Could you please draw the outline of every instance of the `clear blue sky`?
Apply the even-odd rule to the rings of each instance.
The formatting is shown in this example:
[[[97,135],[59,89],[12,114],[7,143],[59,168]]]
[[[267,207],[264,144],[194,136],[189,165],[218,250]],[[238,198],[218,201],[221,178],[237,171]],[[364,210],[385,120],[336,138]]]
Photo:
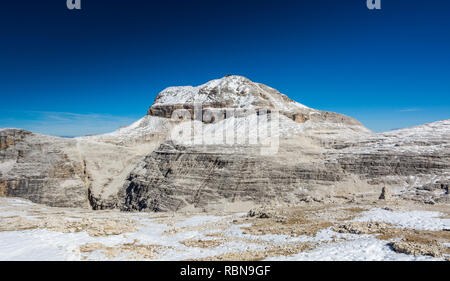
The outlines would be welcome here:
[[[0,11],[0,127],[17,127],[51,135],[70,136],[108,132],[142,117],[158,93],[167,86],[186,85],[197,85],[228,74],[238,74],[273,87],[299,102],[314,108],[342,113],[357,118],[373,131],[383,131],[450,118],[450,0],[382,0],[382,11],[371,11],[366,8],[366,0],[314,0],[298,1],[230,0],[226,1],[206,0],[177,0],[163,1],[135,0],[124,1],[104,0],[82,0],[82,11],[68,11],[64,0],[26,0],[4,2]]]

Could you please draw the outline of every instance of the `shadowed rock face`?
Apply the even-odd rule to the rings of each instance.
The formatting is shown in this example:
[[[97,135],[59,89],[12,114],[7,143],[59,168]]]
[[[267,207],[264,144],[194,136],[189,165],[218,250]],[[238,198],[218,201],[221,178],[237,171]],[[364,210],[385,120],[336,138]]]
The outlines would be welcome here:
[[[409,192],[404,198],[430,201],[430,195],[421,191],[433,192],[435,202],[448,202],[448,184],[450,180],[450,119],[417,127],[380,134],[374,134],[355,119],[340,114],[312,109],[291,100],[274,89],[238,76],[230,76],[196,87],[171,87],[161,92],[145,117],[131,125],[110,134],[68,139],[40,135],[22,130],[10,129],[0,130],[0,196],[19,197],[53,206],[150,211],[176,211],[186,207],[207,208],[212,204],[235,202],[269,203],[278,202],[296,203],[310,199],[319,200],[329,197],[366,192],[379,192],[384,185],[394,192],[401,188]],[[269,117],[276,111],[280,112],[279,148],[275,155],[261,155],[259,146],[239,144],[230,146],[217,144],[201,145],[175,143],[167,138],[175,125],[190,123],[194,115],[193,103],[198,103],[215,114],[199,117],[205,127],[202,138],[210,138],[210,133],[228,126],[225,113],[227,108],[237,108],[253,110],[264,109]],[[247,113],[233,119],[236,123],[232,127],[236,134],[243,134],[245,130],[242,126],[249,117]],[[171,120],[173,111],[185,108],[192,118]]]
[[[225,199],[231,201],[250,201],[260,203],[269,203],[274,201],[285,202],[299,202],[305,195],[299,186],[311,186],[319,184],[330,185],[344,177],[341,169],[337,166],[314,163],[306,163],[284,162],[275,157],[260,156],[255,148],[241,147],[244,151],[220,146],[206,150],[199,147],[192,147],[176,146],[169,142],[164,144],[144,159],[130,175],[124,191],[125,203],[121,209],[130,210],[174,211],[187,206],[204,207],[210,203]]]

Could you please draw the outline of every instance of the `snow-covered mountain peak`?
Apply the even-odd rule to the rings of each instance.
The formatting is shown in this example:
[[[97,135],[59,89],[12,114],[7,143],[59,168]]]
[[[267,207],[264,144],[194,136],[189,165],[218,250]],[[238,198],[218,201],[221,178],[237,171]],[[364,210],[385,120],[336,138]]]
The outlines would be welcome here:
[[[220,79],[216,79],[195,87],[191,86],[170,87],[160,92],[155,101],[153,107],[181,105],[200,103],[205,106],[220,108],[263,108],[276,109],[281,111],[294,112],[303,109],[309,108],[290,99],[285,95],[272,88],[262,84],[253,82],[244,77],[235,75],[228,75]]]

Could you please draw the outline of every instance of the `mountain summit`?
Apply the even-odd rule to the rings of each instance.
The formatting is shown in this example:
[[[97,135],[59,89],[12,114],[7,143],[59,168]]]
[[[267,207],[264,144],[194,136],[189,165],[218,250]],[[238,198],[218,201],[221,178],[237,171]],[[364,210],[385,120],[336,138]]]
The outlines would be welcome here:
[[[275,111],[297,123],[306,123],[306,122],[318,124],[338,124],[346,126],[350,126],[354,129],[362,133],[367,133],[371,132],[358,121],[345,115],[312,109],[291,99],[277,90],[266,85],[259,83],[253,82],[242,76],[228,75],[220,79],[216,79],[196,87],[190,86],[169,87],[160,92],[156,98],[154,104],[148,109],[148,116],[170,118],[175,110],[184,109],[190,111],[192,117],[194,105],[199,105],[203,109],[214,109],[214,113],[221,113],[222,117],[219,120],[225,119],[225,109],[235,109],[258,110],[263,109],[271,112]]]
[[[229,75],[220,79],[216,79],[195,87],[190,86],[172,87],[167,88],[158,95],[153,106],[160,106],[171,105],[200,103],[204,106],[226,108],[226,107],[239,108],[262,108],[275,109],[281,111],[296,111],[307,107],[290,99],[276,90],[263,84],[253,82],[243,76]]]

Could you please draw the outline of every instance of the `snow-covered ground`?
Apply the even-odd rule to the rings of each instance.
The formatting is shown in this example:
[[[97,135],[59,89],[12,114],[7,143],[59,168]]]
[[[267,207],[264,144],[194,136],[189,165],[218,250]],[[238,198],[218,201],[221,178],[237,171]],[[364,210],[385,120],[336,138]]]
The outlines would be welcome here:
[[[366,221],[383,222],[392,224],[402,228],[407,228],[423,230],[428,230],[435,231],[447,229],[450,229],[450,219],[440,218],[445,215],[439,212],[423,211],[392,211],[376,208],[371,210],[363,213],[361,217],[354,220],[359,221]]]
[[[120,247],[125,244],[138,241],[136,245],[153,245],[162,246],[159,255],[151,260],[178,260],[199,258],[222,254],[231,251],[240,251],[248,249],[257,249],[261,246],[254,244],[246,244],[235,242],[228,242],[211,249],[184,246],[179,242],[189,239],[204,239],[206,231],[188,230],[168,235],[164,232],[169,231],[172,227],[164,223],[159,223],[154,219],[146,217],[145,214],[117,214],[123,216],[138,220],[141,226],[134,232],[127,232],[118,235],[100,236],[91,236],[85,231],[70,233],[57,232],[46,229],[34,229],[18,231],[0,231],[0,260],[80,260],[84,257],[88,260],[92,259],[96,260],[101,259],[119,260],[126,259],[130,255],[127,251],[115,257],[105,257],[103,250],[108,247]],[[187,218],[175,223],[176,228],[193,227],[216,222],[224,217],[204,216],[195,216]],[[88,243],[100,243],[104,246],[97,250],[83,253],[79,248]],[[14,204],[20,203],[15,200]],[[11,216],[12,212],[6,215]]]
[[[246,233],[242,230],[252,224],[236,224],[236,219],[244,218],[245,213],[226,215],[162,216],[144,213],[94,212],[84,210],[52,208],[35,204],[25,200],[0,198],[0,260],[174,260],[199,259],[223,255],[230,253],[241,253],[255,251],[264,251],[267,247],[289,245],[295,243],[309,243],[316,246],[311,250],[306,250],[293,255],[281,255],[268,256],[265,260],[441,260],[428,256],[413,256],[394,252],[387,244],[390,241],[378,240],[375,235],[362,235],[334,232],[330,226],[321,230],[312,236],[303,235],[296,237],[290,235],[274,234],[255,235]],[[442,218],[440,212],[420,211],[391,211],[375,208],[361,214],[351,221],[373,221],[390,223],[400,227],[427,230],[441,230],[450,228],[450,220]],[[64,228],[60,231],[48,227],[48,222],[36,227],[27,220],[38,220],[61,219],[61,223],[78,221],[87,216],[95,223],[103,220],[134,221],[138,224],[136,229],[131,228],[115,235],[93,235],[84,229],[68,230]],[[11,223],[17,223],[18,230],[7,229]],[[211,244],[203,247],[201,243]]]
[[[348,241],[337,242],[323,245],[309,252],[304,252],[291,256],[284,256],[265,259],[269,261],[413,261],[436,260],[440,260],[435,258],[427,256],[414,256],[396,253],[383,241],[377,239],[371,235],[356,235],[357,237]]]

